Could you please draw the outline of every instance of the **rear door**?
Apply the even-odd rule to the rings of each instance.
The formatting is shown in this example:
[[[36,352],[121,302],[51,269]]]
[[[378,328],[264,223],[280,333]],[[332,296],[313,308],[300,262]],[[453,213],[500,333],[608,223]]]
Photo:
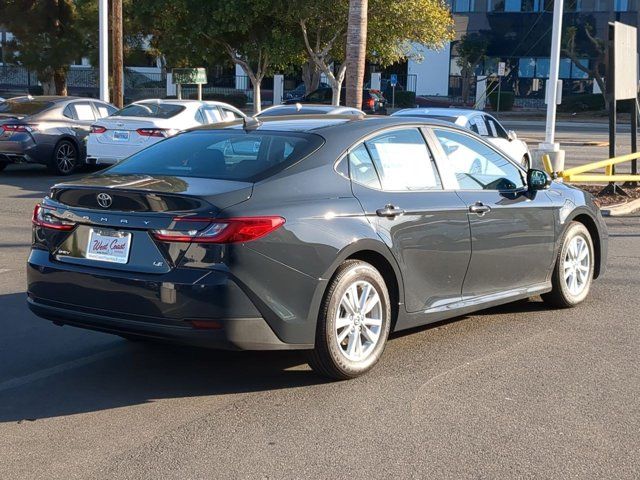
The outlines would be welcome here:
[[[370,222],[374,224],[378,234],[388,246],[399,264],[403,276],[406,308],[409,312],[427,311],[460,300],[462,284],[470,256],[470,235],[465,206],[454,191],[444,191],[440,177],[420,129],[405,127],[384,132],[354,147],[348,154],[353,193],[360,202]]]
[[[463,288],[463,297],[467,298],[499,293],[519,288],[535,286],[545,282],[553,262],[555,236],[553,207],[545,191],[529,192],[525,184],[525,172],[501,153],[471,134],[443,127],[433,129],[434,149],[437,153],[440,170],[446,178],[454,181],[457,192],[467,208],[472,240],[472,255]]]

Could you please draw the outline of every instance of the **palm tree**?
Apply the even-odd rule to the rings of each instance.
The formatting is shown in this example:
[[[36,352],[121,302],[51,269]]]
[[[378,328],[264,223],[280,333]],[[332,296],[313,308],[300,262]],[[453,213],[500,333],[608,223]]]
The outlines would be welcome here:
[[[349,0],[349,8],[346,49],[346,58],[345,60],[347,68],[346,85],[346,105],[355,108],[361,108],[365,68],[367,32],[367,18],[368,0]]]

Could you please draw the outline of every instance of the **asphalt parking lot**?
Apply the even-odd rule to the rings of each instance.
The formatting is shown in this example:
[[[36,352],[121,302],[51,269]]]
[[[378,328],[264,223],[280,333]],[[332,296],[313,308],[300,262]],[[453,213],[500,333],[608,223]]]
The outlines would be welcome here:
[[[367,376],[348,382],[329,383],[313,375],[298,352],[232,353],[128,342],[118,337],[49,324],[31,314],[25,306],[25,264],[30,242],[30,218],[33,206],[56,179],[37,166],[10,167],[0,175],[0,313],[0,479],[331,478],[640,478],[640,227],[640,215],[608,221],[611,235],[608,274],[596,282],[586,303],[572,310],[550,311],[538,300],[509,305],[393,336],[379,365]]]

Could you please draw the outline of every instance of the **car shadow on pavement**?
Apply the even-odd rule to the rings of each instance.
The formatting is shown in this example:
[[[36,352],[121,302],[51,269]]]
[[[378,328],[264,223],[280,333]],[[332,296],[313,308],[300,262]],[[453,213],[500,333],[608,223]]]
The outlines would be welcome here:
[[[24,294],[0,295],[0,307],[7,307],[10,314],[0,321],[6,331],[14,332],[0,339],[0,359],[5,362],[6,373],[19,370],[11,362],[24,362],[35,366],[14,375],[0,377],[0,422],[26,421],[99,411],[142,404],[164,399],[232,394],[291,388],[328,382],[313,373],[306,364],[304,353],[291,351],[255,352],[219,351],[167,344],[129,341],[119,337],[68,327],[58,327],[45,320],[39,319],[27,311]],[[26,322],[27,328],[11,324],[16,322]]]

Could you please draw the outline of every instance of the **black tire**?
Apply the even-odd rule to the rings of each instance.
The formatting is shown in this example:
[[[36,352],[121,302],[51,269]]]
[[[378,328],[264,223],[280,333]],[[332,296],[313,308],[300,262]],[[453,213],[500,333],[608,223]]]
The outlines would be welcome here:
[[[595,257],[594,252],[593,242],[590,234],[586,227],[581,223],[573,221],[565,231],[556,260],[552,277],[552,291],[541,296],[545,303],[555,308],[566,308],[573,307],[584,301],[588,295],[593,278]],[[582,266],[582,270],[585,275],[584,285],[579,292],[572,292],[565,274],[565,267],[571,271],[572,267],[567,263],[572,260],[567,258],[569,248],[575,238],[579,238],[585,242],[588,255],[588,267]],[[577,275],[574,267],[573,276]]]
[[[0,171],[3,171],[8,165],[8,163],[6,162],[0,162]]]
[[[376,364],[383,352],[389,332],[391,323],[391,309],[388,290],[384,280],[380,273],[371,265],[365,262],[357,260],[347,260],[338,268],[329,285],[320,309],[316,332],[315,348],[309,352],[309,363],[315,372],[323,376],[341,380],[354,378],[367,372]],[[381,315],[381,323],[378,330],[377,343],[372,341],[367,356],[360,360],[356,361],[347,358],[348,353],[342,349],[347,347],[344,342],[351,344],[352,333],[339,344],[336,323],[339,313],[344,311],[341,302],[348,289],[354,287],[358,289],[357,284],[373,287],[378,296],[379,302],[375,307],[376,315]],[[366,333],[358,333],[367,328],[365,320],[353,320],[358,324],[353,327],[343,327],[352,331],[357,328],[358,342],[368,342]],[[340,335],[346,331],[341,329]]]
[[[64,139],[59,142],[54,149],[53,153],[48,165],[49,170],[56,175],[64,176],[71,175],[78,167],[80,163],[79,154],[79,150],[76,145],[72,141]]]

